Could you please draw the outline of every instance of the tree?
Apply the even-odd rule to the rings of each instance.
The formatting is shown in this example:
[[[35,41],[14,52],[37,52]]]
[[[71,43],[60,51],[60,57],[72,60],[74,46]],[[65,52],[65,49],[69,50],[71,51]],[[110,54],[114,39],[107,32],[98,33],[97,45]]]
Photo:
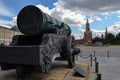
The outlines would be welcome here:
[[[115,40],[116,44],[120,44],[120,34],[119,32],[116,36]]]
[[[115,35],[111,34],[113,33],[108,33],[106,37],[106,43],[113,44],[115,43]]]
[[[100,42],[102,40],[98,37],[96,37],[92,40],[93,44],[97,42]]]

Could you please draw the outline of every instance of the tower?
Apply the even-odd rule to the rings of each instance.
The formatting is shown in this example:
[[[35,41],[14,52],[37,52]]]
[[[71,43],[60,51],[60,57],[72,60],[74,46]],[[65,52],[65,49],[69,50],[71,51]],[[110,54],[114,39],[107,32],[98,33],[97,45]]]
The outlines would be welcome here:
[[[86,28],[84,34],[84,44],[92,44],[92,31],[90,31],[90,25],[88,20],[87,18],[86,24]]]
[[[103,32],[101,35],[101,39],[104,39]]]
[[[86,31],[90,31],[90,26],[87,18],[86,27]]]
[[[106,38],[108,33],[107,28],[106,26],[105,36],[105,40]]]

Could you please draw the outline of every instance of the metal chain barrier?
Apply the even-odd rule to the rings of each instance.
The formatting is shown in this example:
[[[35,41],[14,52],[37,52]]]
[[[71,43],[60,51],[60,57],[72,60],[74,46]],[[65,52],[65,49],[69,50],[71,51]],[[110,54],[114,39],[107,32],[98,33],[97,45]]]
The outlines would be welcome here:
[[[101,78],[102,74],[99,74],[99,62],[97,62],[97,58],[95,53],[95,49],[94,52],[94,54],[91,54],[87,56],[83,56],[82,54],[82,50],[78,56],[85,59],[90,58],[90,64],[92,68],[93,60],[95,63],[95,70],[96,76],[96,80],[101,80]],[[107,54],[108,52],[107,57],[110,57],[109,52],[108,50]]]
[[[92,68],[92,54],[91,54],[88,56],[83,56],[82,54],[82,50],[78,56],[80,56],[80,57],[85,59],[90,58],[90,63]]]
[[[92,55],[86,56],[82,56],[82,50],[79,55],[81,58],[85,58],[85,59],[90,57]],[[81,54],[81,55],[80,56],[80,54]]]

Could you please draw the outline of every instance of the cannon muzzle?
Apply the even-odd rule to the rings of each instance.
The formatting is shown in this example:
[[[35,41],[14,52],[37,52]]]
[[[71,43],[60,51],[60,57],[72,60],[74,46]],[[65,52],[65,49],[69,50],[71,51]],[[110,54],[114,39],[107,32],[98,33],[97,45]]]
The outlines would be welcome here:
[[[55,33],[57,28],[61,28],[60,27],[62,23],[63,22],[61,22],[57,20],[53,17],[52,17],[45,13],[41,11],[38,7],[31,5],[24,7],[19,13],[17,19],[17,24],[18,28],[20,31],[21,32],[25,35],[31,36],[42,35],[45,33]],[[64,24],[63,29],[66,30],[68,35],[67,35],[68,37],[71,33],[71,30],[69,26],[66,24]]]

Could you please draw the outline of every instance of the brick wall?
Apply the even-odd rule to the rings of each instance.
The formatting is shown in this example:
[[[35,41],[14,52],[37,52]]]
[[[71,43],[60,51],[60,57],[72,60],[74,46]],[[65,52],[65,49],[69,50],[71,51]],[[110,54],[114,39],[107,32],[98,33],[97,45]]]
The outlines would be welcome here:
[[[84,32],[84,43],[87,44],[92,44],[92,32],[90,31],[88,32]]]

